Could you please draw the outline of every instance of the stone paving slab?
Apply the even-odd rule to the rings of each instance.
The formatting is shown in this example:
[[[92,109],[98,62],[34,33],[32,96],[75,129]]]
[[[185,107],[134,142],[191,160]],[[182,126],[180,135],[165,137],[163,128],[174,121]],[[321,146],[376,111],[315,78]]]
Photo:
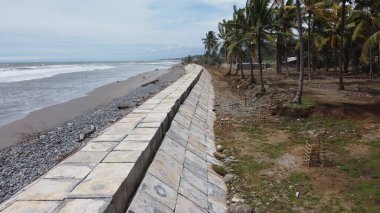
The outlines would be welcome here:
[[[210,212],[221,213],[226,211],[226,204],[227,188],[221,176],[217,175],[211,168],[212,163],[220,163],[212,156],[215,149],[213,127],[215,116],[213,109],[214,92],[211,83],[211,76],[207,71],[203,71],[201,77],[179,109],[173,120],[169,129],[165,136],[156,156],[149,168],[127,211],[128,213],[139,212],[155,213],[156,212],[177,212],[184,213],[188,212],[195,213]],[[170,196],[175,205],[166,199],[160,191],[170,191]],[[158,187],[155,192],[151,189],[153,180],[152,176]]]
[[[186,73],[175,82],[138,107],[132,112],[100,133],[97,137],[93,139],[79,151],[63,161],[43,176],[0,205],[0,212],[117,212],[125,212],[128,204],[139,185],[153,158],[178,109],[200,78],[203,68],[197,65],[190,65],[185,67]],[[173,147],[166,146],[168,149],[159,152],[158,159],[162,156],[161,165],[158,161],[152,165],[164,168],[164,164],[170,162],[171,168],[166,173],[159,170],[152,170],[151,181],[147,184],[144,196],[136,196],[135,212],[141,212],[139,209],[147,209],[143,212],[153,212],[158,209],[163,212],[173,212],[176,205],[177,191],[170,187],[179,188],[180,177],[179,173],[183,170],[183,158],[175,158],[170,155],[185,152],[185,147],[178,145]],[[182,123],[185,128],[189,127],[189,121],[179,119],[177,123]],[[187,140],[187,135],[180,133],[183,138]],[[179,174],[172,177],[171,172]],[[155,198],[163,194],[159,200]],[[157,178],[166,179],[162,181]]]

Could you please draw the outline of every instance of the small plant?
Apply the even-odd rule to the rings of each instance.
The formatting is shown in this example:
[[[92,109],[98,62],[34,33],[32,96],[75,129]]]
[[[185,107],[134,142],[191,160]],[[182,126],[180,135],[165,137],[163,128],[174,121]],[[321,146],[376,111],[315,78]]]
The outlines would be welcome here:
[[[226,169],[222,166],[216,164],[212,164],[212,169],[218,174],[222,176],[225,176],[227,173]]]

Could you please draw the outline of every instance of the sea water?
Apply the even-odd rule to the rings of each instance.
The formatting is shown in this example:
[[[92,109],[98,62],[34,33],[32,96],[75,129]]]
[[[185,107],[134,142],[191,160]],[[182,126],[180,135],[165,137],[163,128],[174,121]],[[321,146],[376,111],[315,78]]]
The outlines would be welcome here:
[[[84,96],[96,88],[113,82],[125,80],[131,77],[142,73],[159,69],[167,69],[178,63],[178,61],[154,61],[150,62],[109,62],[75,63],[30,63],[0,64],[0,126],[7,124],[26,116],[30,112],[49,106],[65,102],[80,97]]]

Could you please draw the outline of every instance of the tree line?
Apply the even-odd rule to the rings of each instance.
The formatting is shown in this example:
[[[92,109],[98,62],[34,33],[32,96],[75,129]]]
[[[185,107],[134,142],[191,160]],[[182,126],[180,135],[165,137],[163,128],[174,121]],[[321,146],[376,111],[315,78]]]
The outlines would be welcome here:
[[[374,64],[379,75],[380,37],[380,0],[294,0],[247,0],[244,8],[233,7],[232,19],[219,21],[218,28],[218,34],[212,31],[206,32],[206,37],[202,39],[206,50],[205,54],[207,63],[220,59],[229,64],[229,70],[226,76],[231,75],[233,60],[240,64],[236,72],[240,71],[243,79],[245,77],[242,64],[244,60],[250,62],[251,67],[250,82],[255,84],[256,80],[253,71],[253,64],[257,62],[259,71],[259,82],[261,86],[261,92],[265,92],[263,76],[263,51],[275,52],[276,70],[278,74],[282,74],[284,69],[289,78],[288,56],[296,56],[299,74],[299,80],[297,92],[293,102],[299,104],[301,103],[305,67],[308,80],[312,80],[315,70],[324,66],[326,70],[333,68],[338,74],[338,88],[344,91],[344,74],[348,72],[349,65],[353,73],[362,72],[368,72],[371,81],[374,73]]]

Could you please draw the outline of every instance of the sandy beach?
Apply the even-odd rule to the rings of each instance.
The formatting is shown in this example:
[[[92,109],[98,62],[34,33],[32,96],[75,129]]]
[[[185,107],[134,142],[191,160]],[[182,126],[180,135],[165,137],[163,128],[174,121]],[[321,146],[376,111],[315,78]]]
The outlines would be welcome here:
[[[25,186],[48,171],[48,170],[67,157],[81,148],[92,138],[104,129],[116,121],[122,118],[147,99],[168,86],[185,73],[183,67],[179,65],[166,70],[147,72],[124,81],[116,82],[100,87],[90,92],[87,96],[75,99],[68,102],[44,108],[40,110],[33,112],[24,118],[7,125],[0,128],[1,149],[0,154],[0,203],[11,196]],[[79,140],[79,135],[92,125],[96,130],[83,141]],[[131,106],[126,109],[117,109],[123,105]],[[158,79],[154,84],[141,85]]]
[[[95,107],[96,106],[112,101],[114,99],[122,97],[139,88],[142,84],[160,78],[161,76],[170,72],[170,70],[161,70],[149,72],[132,77],[126,80],[112,83],[95,89],[86,96],[72,100],[68,102],[47,107],[31,113],[26,117],[4,126],[0,127],[0,149],[7,147],[20,142],[30,136],[38,134],[40,132],[56,127],[64,122],[74,118]]]

